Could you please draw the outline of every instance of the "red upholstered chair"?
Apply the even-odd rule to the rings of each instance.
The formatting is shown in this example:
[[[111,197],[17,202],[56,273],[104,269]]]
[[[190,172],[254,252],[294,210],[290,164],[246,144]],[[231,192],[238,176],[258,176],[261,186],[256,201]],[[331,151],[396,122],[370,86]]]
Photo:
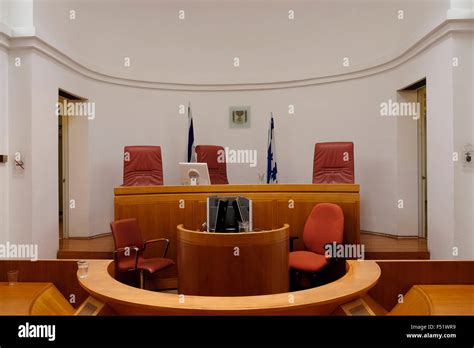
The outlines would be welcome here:
[[[330,244],[334,242],[338,243],[342,243],[343,239],[344,217],[342,210],[338,205],[330,203],[318,203],[312,210],[305,224],[303,234],[303,242],[306,250],[302,251],[291,251],[289,257],[289,262],[292,273],[292,277],[299,272],[311,275],[311,286],[316,274],[329,264],[330,259],[325,256],[325,245]],[[293,237],[292,242],[297,238]]]
[[[313,178],[313,183],[354,183],[354,158],[353,153],[354,146],[352,142],[328,142],[326,143],[317,143],[315,146],[314,155]]]
[[[225,155],[223,156],[219,156],[220,152],[224,153],[225,149],[221,146],[207,145],[198,145],[195,149],[197,157],[197,162],[202,163],[207,163],[208,167],[211,184],[228,184],[226,165],[225,159]],[[220,157],[224,160],[221,162],[217,161]]]
[[[163,185],[163,174],[161,150],[160,146],[126,146],[124,149],[124,162],[123,185],[126,186],[138,186],[159,185]]]
[[[120,272],[139,271],[140,277],[140,288],[144,289],[144,273],[154,274],[159,271],[169,268],[175,264],[173,260],[165,258],[169,244],[169,240],[164,238],[143,241],[137,220],[133,218],[129,219],[124,219],[115,221],[110,224],[115,244],[114,257],[116,271]],[[143,252],[149,243],[164,242],[163,258],[143,258]]]

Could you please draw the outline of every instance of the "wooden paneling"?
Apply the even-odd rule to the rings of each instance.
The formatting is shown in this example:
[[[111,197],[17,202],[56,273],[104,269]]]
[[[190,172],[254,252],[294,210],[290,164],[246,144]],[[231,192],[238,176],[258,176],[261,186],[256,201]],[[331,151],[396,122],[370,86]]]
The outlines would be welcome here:
[[[137,218],[144,241],[156,238],[166,238],[170,240],[170,246],[166,256],[176,262],[177,259],[176,248],[177,241],[176,236],[176,226],[181,223],[192,223],[193,216],[192,211],[194,202],[185,201],[185,209],[180,209],[179,205],[180,203],[177,197],[171,197],[167,195],[161,196],[148,196],[133,196],[133,198],[122,204],[116,204],[115,214],[121,218]],[[145,257],[162,257],[163,248],[163,243],[157,243],[149,246],[145,253]],[[175,266],[159,273],[160,277],[165,278],[169,278],[176,277],[177,272]]]
[[[269,230],[283,226],[283,224],[278,225],[278,223],[275,216],[274,211],[275,201],[268,199],[256,199],[252,202],[253,216],[253,227],[264,230]]]
[[[108,304],[120,315],[329,315],[341,304],[346,303],[367,293],[369,289],[375,285],[380,275],[380,269],[375,261],[347,261],[347,272],[343,277],[331,283],[315,288],[288,293],[254,296],[244,296],[226,297],[185,295],[184,297],[177,294],[154,292],[131,287],[116,281],[110,273],[113,268],[113,262],[105,260],[91,260],[88,277],[80,280],[82,286],[94,297]]]
[[[212,296],[246,296],[271,294],[287,292],[289,288],[289,238],[288,225],[276,230],[248,233],[210,233],[196,232],[184,229],[180,225],[177,230],[178,236],[178,261],[180,268],[178,279],[179,294],[189,295]]]
[[[0,262],[0,282],[7,282],[7,272],[10,270],[19,270],[19,282],[52,282],[68,301],[74,295],[75,302],[71,304],[76,308],[84,301],[88,294],[80,286],[77,279],[77,261],[73,260],[39,260],[34,262],[27,260],[4,260]]]
[[[382,271],[380,280],[374,288],[368,294],[388,311],[389,311],[398,303],[399,295],[405,295],[413,285],[434,284],[447,284],[451,285],[460,284],[474,284],[474,261],[435,261],[415,260],[407,261],[403,260],[391,261],[377,261]]]
[[[344,240],[349,243],[358,243],[360,239],[359,234],[360,227],[359,218],[359,185],[353,184],[318,184],[314,185],[298,184],[280,184],[276,185],[220,185],[198,186],[169,186],[119,187],[115,188],[115,220],[132,217],[138,219],[144,238],[148,239],[164,237],[170,239],[169,257],[177,263],[176,242],[176,225],[183,224],[185,229],[198,230],[206,218],[206,200],[208,196],[216,195],[237,196],[244,196],[253,200],[253,227],[261,229],[275,229],[286,223],[290,223],[290,233],[294,236],[301,236],[305,222],[313,206],[320,202],[332,202],[340,205],[343,210],[345,217]],[[176,277],[179,266],[178,262],[178,266],[160,273],[161,278]],[[290,209],[287,202],[291,199],[294,203],[294,208]]]
[[[269,193],[278,192],[329,192],[352,193],[359,193],[359,184],[261,184],[233,184],[231,185],[213,185],[191,186],[119,186],[114,189],[115,195],[129,195],[152,194],[193,194],[197,193],[216,194],[224,194],[231,195],[234,193],[239,193],[254,192],[258,193],[265,192]]]
[[[474,315],[474,285],[414,285],[408,292],[405,297],[403,302],[396,305],[388,315]]]
[[[182,223],[189,228],[195,230],[200,230],[202,224],[206,221],[207,217],[207,199],[201,199],[196,201],[190,200],[187,201],[186,204],[192,205],[192,210],[189,208],[187,208],[186,213],[186,217],[191,217],[192,221],[192,224],[186,222]],[[191,212],[191,215],[188,213]]]
[[[36,298],[31,307],[30,312],[31,315],[71,315],[74,313],[74,309],[71,305],[58,290],[54,285],[50,284],[50,285],[41,295]]]
[[[427,248],[427,240],[423,238],[397,238],[379,234],[365,233],[361,231],[360,236],[361,242],[365,247],[365,259],[372,260],[390,260],[403,259],[408,260],[425,259],[429,259],[429,252]],[[111,234],[96,238],[80,239],[69,239],[60,241],[60,249],[58,252],[58,258],[67,259],[112,259],[112,251],[114,248],[114,243]],[[205,214],[205,202],[203,208]]]

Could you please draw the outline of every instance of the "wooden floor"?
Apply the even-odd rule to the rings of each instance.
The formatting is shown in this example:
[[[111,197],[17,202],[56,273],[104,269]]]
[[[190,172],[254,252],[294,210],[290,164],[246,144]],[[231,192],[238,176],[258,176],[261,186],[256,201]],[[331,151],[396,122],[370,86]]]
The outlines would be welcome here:
[[[430,257],[427,245],[427,240],[424,238],[402,238],[390,237],[366,233],[361,233],[361,242],[365,247],[365,259],[380,260],[387,259],[391,260],[402,259],[429,259]]]
[[[429,259],[429,253],[426,239],[418,238],[395,238],[365,233],[361,233],[361,242],[365,247],[365,259],[376,259],[380,260],[385,259]],[[96,238],[86,239],[61,239],[57,256],[60,259],[113,259],[112,253],[114,249],[113,239],[111,235],[107,235]]]
[[[112,259],[113,257],[114,244],[112,235],[106,235],[101,237],[86,239],[78,239],[74,238],[64,239],[60,239],[59,244],[59,250],[57,254],[58,259]]]

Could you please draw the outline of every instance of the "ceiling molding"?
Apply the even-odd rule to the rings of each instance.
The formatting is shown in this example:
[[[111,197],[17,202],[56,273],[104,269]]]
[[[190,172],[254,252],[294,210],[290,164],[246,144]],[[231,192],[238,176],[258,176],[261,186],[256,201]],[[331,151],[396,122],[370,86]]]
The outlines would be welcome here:
[[[439,25],[413,45],[390,56],[385,57],[364,66],[353,67],[349,72],[317,77],[310,77],[303,79],[274,82],[227,84],[201,84],[169,83],[131,79],[105,74],[83,65],[46,42],[37,36],[11,37],[4,32],[0,31],[0,46],[10,51],[30,49],[50,58],[61,65],[74,71],[81,75],[91,79],[107,83],[131,87],[161,90],[188,91],[243,91],[297,88],[361,78],[390,70],[406,62],[419,54],[449,34],[460,32],[469,32],[474,33],[474,19],[445,20]]]

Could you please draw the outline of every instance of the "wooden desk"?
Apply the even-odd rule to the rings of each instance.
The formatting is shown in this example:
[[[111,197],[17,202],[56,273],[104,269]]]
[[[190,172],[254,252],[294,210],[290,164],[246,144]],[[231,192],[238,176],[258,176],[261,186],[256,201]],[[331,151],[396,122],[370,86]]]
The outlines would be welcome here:
[[[70,315],[74,312],[73,308],[61,294],[52,283],[40,282],[20,282],[10,286],[8,283],[2,282],[0,285],[0,315]]]
[[[189,295],[212,296],[245,296],[283,293],[289,291],[289,226],[287,225],[279,229],[257,232],[235,233],[212,233],[191,231],[183,228],[181,224],[177,229],[178,263],[186,266],[180,268],[178,276],[178,288],[180,294]]]
[[[344,213],[345,220],[344,233],[344,242],[349,243],[360,243],[360,197],[358,184],[274,184],[264,185],[220,185],[198,186],[146,186],[116,187],[114,200],[115,206],[115,219],[137,217],[144,239],[149,239],[162,237],[170,239],[170,247],[167,256],[177,262],[177,245],[176,226],[183,224],[185,229],[197,230],[206,219],[206,200],[208,196],[216,195],[225,196],[244,196],[253,200],[253,226],[267,230],[279,228],[286,223],[290,225],[290,235],[301,237],[295,244],[295,251],[303,248],[301,236],[305,222],[315,204],[322,202],[330,202],[340,205]],[[174,278],[178,275],[175,267],[160,273],[161,278]],[[146,256],[160,255],[158,251],[154,253],[147,251]]]
[[[396,305],[389,314],[390,315],[455,315],[474,315],[474,285],[414,285],[405,296],[404,302]]]

